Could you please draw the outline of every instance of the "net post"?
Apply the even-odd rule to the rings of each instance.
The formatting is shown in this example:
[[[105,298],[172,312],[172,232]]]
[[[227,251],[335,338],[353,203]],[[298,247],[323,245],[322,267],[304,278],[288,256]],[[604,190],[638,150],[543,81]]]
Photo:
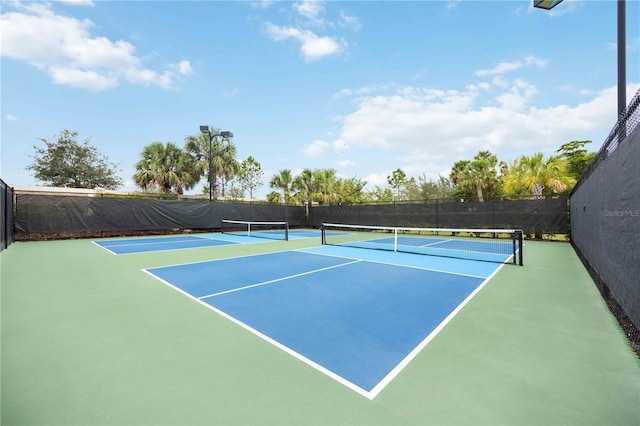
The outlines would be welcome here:
[[[397,252],[398,240],[398,230],[396,227],[394,230],[394,252]]]
[[[326,230],[325,225],[323,222],[321,225],[321,243],[322,245],[326,245]]]
[[[519,249],[518,253],[519,263],[518,261],[519,266],[523,266],[523,232],[522,230],[518,230],[516,231],[516,235],[518,242],[518,247]]]
[[[285,222],[285,241],[288,241],[289,239],[289,227],[288,222]]]

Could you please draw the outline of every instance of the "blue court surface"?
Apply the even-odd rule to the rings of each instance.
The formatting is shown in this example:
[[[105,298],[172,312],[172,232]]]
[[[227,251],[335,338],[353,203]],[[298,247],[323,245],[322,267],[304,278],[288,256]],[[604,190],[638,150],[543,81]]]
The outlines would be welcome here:
[[[144,253],[148,252],[206,247],[233,244],[238,243],[232,239],[215,237],[210,234],[199,236],[184,235],[172,237],[161,237],[133,238],[112,240],[94,241],[95,244],[114,254],[123,254]]]
[[[209,233],[211,234],[184,235],[169,237],[164,236],[140,238],[126,238],[94,241],[95,244],[115,255],[126,254],[145,253],[149,252],[195,248],[208,247],[232,244],[243,244],[264,242],[278,240],[278,238],[271,239],[264,232],[257,235],[250,236],[234,234]],[[320,238],[320,232],[312,230],[295,230],[289,232],[289,239],[308,238]]]
[[[372,400],[476,293],[501,266],[464,260],[446,259],[403,253],[393,253],[332,246],[323,246],[309,249],[265,254],[147,269],[147,273],[241,326],[364,396]]]

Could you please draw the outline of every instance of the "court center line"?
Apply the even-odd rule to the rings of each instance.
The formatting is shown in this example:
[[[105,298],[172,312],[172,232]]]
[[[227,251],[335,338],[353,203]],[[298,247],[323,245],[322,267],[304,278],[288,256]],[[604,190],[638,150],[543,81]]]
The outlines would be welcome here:
[[[222,295],[252,288],[290,279],[319,272],[353,264],[361,262],[363,260],[356,260],[344,263],[314,270],[301,273],[263,282],[245,286],[233,289],[198,297],[199,300]]]
[[[445,243],[450,241],[454,241],[456,240],[449,239],[448,240],[444,240],[438,241],[433,242],[421,245],[418,247],[426,247],[433,246],[439,244]]]

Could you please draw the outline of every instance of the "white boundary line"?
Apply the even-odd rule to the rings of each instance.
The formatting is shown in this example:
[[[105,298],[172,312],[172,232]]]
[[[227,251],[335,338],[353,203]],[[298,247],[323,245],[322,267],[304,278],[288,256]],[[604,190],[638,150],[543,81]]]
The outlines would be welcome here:
[[[99,244],[95,241],[92,241],[93,244],[108,252],[113,255],[118,255],[118,254]]]
[[[347,257],[343,259],[351,259],[355,261],[294,275],[287,277],[206,296],[196,297],[155,275],[147,269],[141,269],[147,274],[193,300],[268,342],[292,356],[370,400],[374,399],[444,328],[502,268],[504,264],[499,265],[487,278],[463,274],[459,274],[443,271],[434,271],[475,278],[484,278],[483,282],[472,292],[442,321],[431,332],[428,336],[424,339],[381,380],[369,392],[339,375],[264,334],[243,322],[219,309],[203,301],[203,299],[231,292],[267,284],[333,268],[355,264],[361,261],[369,262],[365,259],[355,259]],[[388,265],[433,271],[427,268],[414,267],[389,263]],[[235,257],[238,258],[249,257],[267,254],[268,253],[252,255]],[[369,261],[373,263],[388,264],[384,262]],[[303,252],[309,254],[323,255],[315,253]],[[327,255],[333,257],[341,257],[343,256]],[[217,260],[226,260],[230,258]]]
[[[421,342],[393,369],[369,392],[372,400],[417,356],[444,328],[473,298],[490,280],[504,265],[503,263],[457,306],[425,339]]]
[[[301,252],[302,249],[293,250],[286,248],[282,250],[271,251],[264,253],[259,253],[243,255],[213,259],[175,264],[166,265],[153,267],[149,267],[148,269],[157,269],[188,265],[204,263],[215,262],[236,259],[266,255],[279,253],[290,252]],[[308,254],[316,254],[314,253],[305,253]]]
[[[137,255],[170,251],[187,250],[215,247],[228,245],[235,244],[243,244],[245,243],[235,242],[228,240],[212,238],[199,238],[199,240],[219,241],[227,244],[215,244],[203,246],[191,247],[172,248],[153,250],[132,252],[130,253],[116,253],[99,244],[97,241],[91,241],[95,244],[103,248],[113,254],[117,256]],[[157,243],[142,243],[140,244],[129,244],[117,245],[114,247],[135,246],[143,246]],[[179,241],[169,242],[167,244],[173,244],[189,242],[195,242],[195,240],[187,240],[183,241]]]
[[[220,292],[202,296],[198,297],[200,300],[235,292],[252,288],[270,284],[315,273],[361,262],[361,260],[355,260],[348,262],[330,266],[297,274],[292,275],[263,282],[245,286]]]
[[[349,256],[336,255],[332,254],[319,253],[304,251],[308,249],[299,249],[291,251],[298,251],[303,252],[308,254],[312,254],[330,257],[334,257],[348,259],[358,260],[372,263],[376,263],[385,265],[409,268],[422,270],[439,273],[468,277],[475,278],[484,279],[487,277],[449,271],[436,269],[425,267],[410,265],[406,265],[397,263],[385,262],[360,258]],[[401,254],[412,255],[412,253],[403,253]],[[344,247],[350,249],[353,247]],[[461,260],[467,260],[465,259],[458,259]],[[315,248],[309,248],[310,250]]]
[[[243,322],[221,310],[188,293],[150,272],[144,268],[142,271],[173,289],[184,295],[205,307],[215,312],[230,321],[236,324],[288,354],[326,375],[361,395],[371,400],[373,399],[369,391],[365,390],[328,369],[275,340],[255,329]]]
[[[105,240],[105,242],[117,242],[122,241],[122,243],[110,245],[112,247],[144,246],[146,245],[157,244],[163,241],[162,240],[169,240],[169,238],[181,238],[177,241],[164,241],[164,243],[167,244],[174,244],[191,241],[195,241],[197,238],[193,236],[189,235],[179,235],[181,236],[161,237],[146,237],[138,239],[109,240]],[[140,242],[144,239],[155,239],[155,241]],[[198,238],[200,239],[205,240],[210,238]]]

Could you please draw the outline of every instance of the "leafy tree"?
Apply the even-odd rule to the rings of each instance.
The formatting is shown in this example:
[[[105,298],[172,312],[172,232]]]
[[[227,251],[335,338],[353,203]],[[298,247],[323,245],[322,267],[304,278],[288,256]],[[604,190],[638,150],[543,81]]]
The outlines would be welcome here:
[[[402,199],[412,201],[418,200],[422,198],[420,186],[418,182],[414,177],[409,178],[411,179],[406,180],[402,194]]]
[[[407,184],[407,180],[406,173],[399,168],[392,172],[393,175],[387,176],[387,181],[391,188],[396,189],[396,200],[400,200],[400,192],[403,187]]]
[[[453,184],[448,178],[440,175],[437,181],[426,181],[426,177],[424,175],[421,177],[419,177],[422,196],[423,200],[427,201],[433,199],[445,199],[451,197],[453,188]]]
[[[290,169],[284,169],[279,171],[279,173],[273,176],[270,182],[270,187],[276,189],[282,190],[282,195],[285,203],[289,204],[291,200],[291,194],[293,187],[293,177]],[[282,200],[282,197],[279,198]]]
[[[85,139],[82,143],[78,143],[78,131],[62,130],[54,142],[43,138],[38,139],[46,146],[40,147],[34,145],[35,153],[33,163],[25,168],[32,171],[35,178],[43,182],[48,186],[78,188],[94,188],[98,187],[115,190],[124,184],[122,179],[116,175],[118,165],[109,162],[107,157],[99,153],[96,147],[90,144],[90,139]]]
[[[236,147],[230,139],[219,136],[215,136],[212,138],[207,134],[202,133],[196,136],[187,136],[185,139],[185,150],[193,157],[195,162],[194,169],[200,178],[206,175],[212,195],[213,200],[218,197],[218,181],[221,181],[223,194],[226,183],[240,171],[240,165],[236,159]],[[219,135],[220,129],[210,127],[210,134],[215,135]]]
[[[519,159],[514,161],[509,169],[504,181],[504,186],[505,192],[515,195],[527,195],[534,199],[542,199],[546,195],[551,195],[561,193],[567,190],[568,187],[575,184],[575,179],[567,173],[568,165],[568,161],[558,156],[550,156],[546,159],[541,151],[530,156],[523,156]]]
[[[253,199],[254,190],[262,186],[263,184],[262,180],[263,174],[260,163],[251,156],[249,156],[246,160],[242,161],[238,177],[242,190],[248,190],[250,199]]]
[[[367,201],[366,193],[364,191],[367,182],[354,177],[347,179],[339,179],[336,183],[336,191],[338,195],[338,202],[350,204],[360,203]]]
[[[390,188],[382,188],[378,186],[375,186],[375,189],[369,193],[371,200],[378,203],[392,203],[394,200],[394,194]]]
[[[571,177],[577,180],[579,179],[596,155],[596,152],[589,152],[583,147],[588,144],[593,142],[589,140],[578,141],[576,140],[563,144],[556,152],[559,156],[567,161],[567,174]]]
[[[179,194],[183,194],[184,190],[192,189],[199,180],[199,176],[194,167],[194,159],[176,145],[170,142],[164,143],[155,141],[144,147],[143,152],[141,154],[142,159],[135,164],[136,172],[133,177],[136,185],[145,190],[155,190],[164,193],[171,193],[173,188]]]
[[[244,199],[245,195],[244,191],[240,186],[236,185],[235,179],[231,181],[231,186],[229,190],[229,194],[233,200],[239,200]]]
[[[464,194],[474,193],[479,202],[484,202],[485,190],[495,193],[499,183],[497,172],[497,167],[498,161],[496,156],[488,151],[479,151],[472,161],[464,160],[456,162],[453,167],[450,176],[455,185],[461,189]]]
[[[423,175],[418,177],[418,182],[413,178],[409,179],[405,187],[404,194],[405,199],[410,200],[420,200],[426,202],[437,199],[449,198],[453,189],[453,186],[450,180],[440,175],[437,181],[428,180],[423,172]]]

